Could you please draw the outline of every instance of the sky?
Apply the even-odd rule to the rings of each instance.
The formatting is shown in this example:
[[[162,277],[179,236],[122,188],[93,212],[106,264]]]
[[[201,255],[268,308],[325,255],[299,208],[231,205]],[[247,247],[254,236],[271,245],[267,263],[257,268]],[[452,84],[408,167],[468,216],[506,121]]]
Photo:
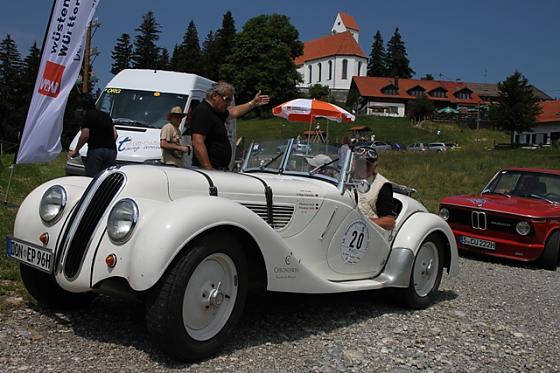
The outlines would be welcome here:
[[[158,46],[167,48],[170,54],[176,44],[180,43],[190,20],[195,22],[201,44],[209,32],[220,28],[224,13],[231,10],[237,31],[241,31],[247,20],[258,15],[278,13],[288,16],[292,24],[298,31],[302,42],[329,34],[339,10],[352,15],[360,28],[360,45],[366,54],[370,55],[374,34],[379,30],[386,44],[398,26],[407,50],[411,68],[416,71],[415,79],[431,73],[436,79],[484,83],[496,83],[504,80],[516,70],[521,72],[532,84],[554,98],[560,98],[560,0],[471,0],[467,1],[443,0],[408,0],[392,1],[366,0],[304,0],[300,1],[260,0],[214,0],[210,1],[166,0],[100,0],[95,16],[101,24],[93,36],[92,44],[100,53],[93,62],[93,68],[99,80],[97,88],[103,88],[111,78],[111,53],[119,37],[127,32],[133,39],[145,13],[152,10],[162,30]],[[5,0],[0,17],[0,36],[3,40],[8,33],[16,43],[23,59],[34,41],[41,47],[52,4],[52,0]]]

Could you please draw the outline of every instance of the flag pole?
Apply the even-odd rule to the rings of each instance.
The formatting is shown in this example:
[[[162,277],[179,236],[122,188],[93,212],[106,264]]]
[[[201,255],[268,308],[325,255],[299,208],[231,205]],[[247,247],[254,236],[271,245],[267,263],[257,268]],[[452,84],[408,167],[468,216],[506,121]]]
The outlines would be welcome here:
[[[5,208],[8,204],[8,195],[10,190],[12,178],[15,171],[17,157],[21,143],[21,135],[23,132],[25,126],[25,122],[21,125],[18,138],[19,137],[11,167],[10,166],[11,170],[5,195],[4,204]],[[50,25],[55,8],[57,0],[53,0],[53,2],[48,20],[46,29],[44,35],[40,55],[42,57],[44,49],[48,35]],[[40,69],[37,69],[37,75],[38,75]],[[37,78],[36,75],[35,82]]]

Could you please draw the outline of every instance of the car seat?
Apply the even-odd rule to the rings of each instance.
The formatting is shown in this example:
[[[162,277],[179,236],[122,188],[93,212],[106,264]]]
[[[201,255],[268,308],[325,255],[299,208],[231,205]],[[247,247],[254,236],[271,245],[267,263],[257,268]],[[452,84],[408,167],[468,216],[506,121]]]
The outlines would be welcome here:
[[[544,182],[540,182],[540,181],[536,183],[535,186],[533,193],[539,195],[545,195],[547,192],[546,184]]]

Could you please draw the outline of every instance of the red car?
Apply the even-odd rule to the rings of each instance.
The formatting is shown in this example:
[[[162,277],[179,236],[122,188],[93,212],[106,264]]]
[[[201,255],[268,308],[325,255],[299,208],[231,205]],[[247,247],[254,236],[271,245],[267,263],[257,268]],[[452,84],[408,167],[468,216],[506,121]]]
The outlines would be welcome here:
[[[444,197],[440,202],[440,216],[448,222],[454,233],[459,249],[466,250],[493,256],[523,261],[538,261],[539,265],[550,270],[556,270],[559,261],[560,231],[560,170],[525,168],[508,168],[498,172],[480,194]]]

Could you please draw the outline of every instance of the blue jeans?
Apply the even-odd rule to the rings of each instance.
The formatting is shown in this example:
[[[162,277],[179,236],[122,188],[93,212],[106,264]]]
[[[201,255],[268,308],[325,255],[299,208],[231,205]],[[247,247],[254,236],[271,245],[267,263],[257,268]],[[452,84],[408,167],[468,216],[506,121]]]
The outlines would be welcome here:
[[[111,166],[116,164],[116,158],[117,154],[116,150],[105,148],[96,148],[92,149],[88,149],[87,157],[85,161],[85,172],[86,176],[94,177],[101,171]]]

